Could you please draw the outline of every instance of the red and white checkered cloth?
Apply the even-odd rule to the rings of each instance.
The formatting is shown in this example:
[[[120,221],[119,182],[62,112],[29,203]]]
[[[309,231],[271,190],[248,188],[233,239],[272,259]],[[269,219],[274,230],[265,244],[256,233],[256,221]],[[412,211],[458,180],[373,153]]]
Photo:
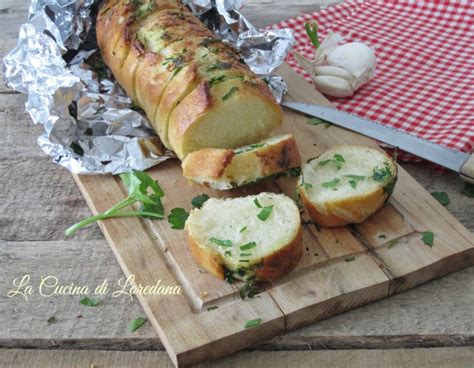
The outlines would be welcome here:
[[[294,31],[296,40],[295,50],[308,58],[314,58],[314,48],[306,35],[304,24],[309,21],[317,20],[320,40],[331,30],[342,35],[348,41],[361,41],[375,47],[377,59],[376,77],[349,98],[330,98],[338,108],[405,131],[438,144],[466,152],[471,152],[474,145],[474,0],[435,1],[405,0],[391,1],[369,0],[349,0],[345,3],[310,14],[305,14],[276,24],[271,28],[290,28]],[[300,68],[293,57],[289,56],[287,63],[309,80],[309,75]],[[398,157],[404,159],[414,159],[409,155],[405,154]]]

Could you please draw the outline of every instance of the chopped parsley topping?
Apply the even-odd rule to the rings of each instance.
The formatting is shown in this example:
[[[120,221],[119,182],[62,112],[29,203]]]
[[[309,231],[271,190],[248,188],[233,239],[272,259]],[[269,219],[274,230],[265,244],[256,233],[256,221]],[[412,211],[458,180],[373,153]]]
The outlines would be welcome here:
[[[239,233],[240,233],[244,232],[247,228],[247,226],[244,226],[244,227],[240,229]]]
[[[334,163],[336,167],[337,170],[340,170],[342,167],[342,163],[345,163],[345,160],[342,155],[338,154],[335,154],[332,159],[323,160],[318,163],[319,166],[325,166],[329,163]]]
[[[386,235],[384,234],[382,234],[377,237],[381,239],[386,239]]]
[[[238,87],[234,86],[232,87],[231,87],[229,91],[222,97],[222,101],[225,101],[231,97],[232,97],[232,96],[238,89]]]
[[[256,242],[250,242],[241,246],[240,247],[241,250],[243,251],[248,250],[253,248],[257,245]]]
[[[351,179],[348,181],[352,188],[355,189],[356,189],[358,182],[359,182],[365,179],[365,176],[354,175],[352,174],[347,174],[349,175],[344,175],[344,177]]]
[[[211,311],[216,309],[219,307],[217,306],[210,306],[212,307],[208,307],[207,310],[207,311]]]
[[[231,240],[223,240],[212,237],[209,240],[214,243],[220,246],[225,247],[232,247],[233,244]]]
[[[244,327],[247,329],[248,328],[256,327],[256,326],[260,325],[261,321],[262,321],[261,318],[257,318],[259,319],[255,319],[249,320],[246,322]]]
[[[206,69],[206,72],[209,72],[217,70],[223,70],[230,69],[232,65],[230,63],[222,62],[217,62]]]
[[[247,147],[246,147],[242,149],[238,149],[234,150],[234,153],[237,155],[245,152],[249,152],[255,149],[260,148],[266,145],[264,144],[266,143],[260,143],[256,144],[252,144]]]
[[[379,168],[375,168],[373,172],[372,179],[379,182],[384,182],[389,180],[390,179],[392,175],[390,170],[388,166],[385,166],[385,167],[381,169]]]
[[[258,198],[255,198],[254,203],[255,204],[257,208],[262,208],[262,205],[259,203]]]
[[[433,246],[434,240],[434,233],[430,231],[426,231],[422,233],[422,241],[427,245],[431,247]]]
[[[203,205],[210,197],[206,194],[202,194],[193,198],[191,202],[193,208],[197,208],[200,209]]]
[[[173,208],[168,216],[168,221],[171,226],[172,229],[184,229],[185,223],[188,217],[189,217],[189,213],[187,212],[182,208]]]
[[[345,257],[345,261],[348,262],[354,261],[356,258],[355,256],[347,256],[349,257]]]
[[[257,216],[261,221],[263,221],[267,220],[270,215],[272,211],[274,206],[272,205],[270,206],[264,207]]]
[[[211,87],[217,84],[225,81],[226,80],[226,76],[224,75],[220,75],[222,76],[215,76],[210,79],[209,82],[210,87]]]
[[[296,168],[292,168],[287,171],[290,176],[293,177],[299,177],[297,176],[301,175],[301,168],[299,167],[294,167]]]
[[[335,188],[338,184],[340,181],[340,179],[336,178],[332,180],[327,182],[322,183],[322,187],[327,188]]]
[[[309,189],[313,188],[313,185],[309,183],[303,183],[303,186],[305,190],[309,190]]]

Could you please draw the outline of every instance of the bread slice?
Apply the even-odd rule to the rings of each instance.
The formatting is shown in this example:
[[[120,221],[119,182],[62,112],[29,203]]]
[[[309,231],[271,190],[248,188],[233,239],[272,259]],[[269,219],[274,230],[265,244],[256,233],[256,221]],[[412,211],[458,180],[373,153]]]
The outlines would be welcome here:
[[[231,277],[243,280],[255,279],[260,280],[272,280],[292,270],[298,263],[302,255],[302,232],[301,221],[298,209],[293,200],[283,194],[267,193],[261,193],[257,195],[227,199],[216,199],[212,198],[205,202],[202,208],[192,210],[186,222],[185,228],[192,253],[197,262],[205,269],[219,278]],[[262,216],[262,212],[266,213],[268,217]]]
[[[168,126],[168,139],[178,157],[182,160],[191,152],[204,148],[234,148],[254,143],[269,137],[273,131],[282,124],[282,114],[281,107],[277,104],[266,83],[256,78],[245,78],[241,79],[232,79],[216,85],[211,89],[208,81],[204,81],[181,101],[171,114]]]
[[[395,161],[379,150],[363,146],[349,145],[333,147],[315,159],[311,160],[303,167],[298,190],[301,199],[311,219],[322,226],[331,227],[340,226],[352,223],[361,223],[383,206],[392,192],[397,179],[397,166]]]
[[[226,190],[261,180],[266,177],[287,171],[301,165],[301,158],[294,138],[290,133],[273,137],[254,144],[235,149],[204,149],[190,153],[182,163],[183,175],[188,179],[199,184],[219,190]]]

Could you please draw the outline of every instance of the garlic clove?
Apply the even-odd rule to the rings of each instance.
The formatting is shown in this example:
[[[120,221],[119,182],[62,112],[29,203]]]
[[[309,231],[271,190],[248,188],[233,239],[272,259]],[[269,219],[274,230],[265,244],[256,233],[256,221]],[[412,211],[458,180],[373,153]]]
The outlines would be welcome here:
[[[315,76],[311,78],[315,84],[317,89],[321,92],[327,95],[335,97],[348,97],[353,95],[355,91],[350,82],[344,79],[338,77],[332,76]]]
[[[311,74],[313,74],[313,70],[314,66],[313,65],[313,61],[310,60],[305,57],[299,53],[295,51],[293,54],[294,57],[299,64],[300,67],[308,73]]]
[[[351,42],[337,47],[330,52],[327,57],[327,62],[329,65],[339,67],[347,71],[357,79],[361,78],[362,80],[358,84],[359,86],[368,81],[370,77],[374,73],[376,61],[374,50],[369,47],[365,44],[360,42]]]
[[[349,73],[345,70],[339,67],[333,66],[317,66],[315,67],[314,68],[314,74],[318,76],[333,76],[341,78],[351,82],[354,80],[354,77]]]

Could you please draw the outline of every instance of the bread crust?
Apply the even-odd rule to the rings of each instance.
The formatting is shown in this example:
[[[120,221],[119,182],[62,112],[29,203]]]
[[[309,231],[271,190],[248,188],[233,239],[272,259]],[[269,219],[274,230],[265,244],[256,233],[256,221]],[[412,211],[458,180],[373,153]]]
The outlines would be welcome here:
[[[227,65],[223,72],[227,75],[237,75],[255,79],[255,86],[251,92],[253,98],[264,101],[269,109],[274,110],[263,123],[271,126],[266,135],[282,122],[281,108],[275,101],[267,85],[257,79],[247,66],[240,63],[240,59],[235,50],[221,41],[212,39],[213,35],[189,10],[177,1],[168,0],[144,2],[134,2],[122,0],[107,0],[100,11],[97,22],[97,40],[104,60],[127,93],[145,112],[165,144],[183,158],[180,145],[183,136],[196,121],[201,121],[217,105],[216,100],[222,97],[213,98],[208,82],[212,75],[204,71],[211,69],[216,59]],[[175,65],[167,64],[161,51],[173,45],[172,51],[187,50],[186,60],[180,60],[180,70]],[[176,109],[180,110],[173,121],[176,125],[175,134],[176,141],[173,145],[168,138],[168,122]],[[156,50],[150,50],[147,44],[137,39],[139,30],[144,30],[145,35],[151,35]],[[211,43],[213,47],[208,50],[214,57],[196,59],[199,48],[208,47],[206,43]],[[257,132],[252,140],[256,141],[263,138],[261,133]],[[182,78],[171,81],[179,73],[183,73]],[[197,92],[191,99],[185,99],[192,92]],[[248,94],[250,89],[242,88],[244,94]],[[149,5],[151,10],[141,9]],[[167,36],[158,32],[169,32]]]
[[[393,174],[390,181],[384,187],[380,187],[363,195],[356,195],[343,199],[326,203],[324,207],[318,207],[311,201],[304,187],[299,187],[298,190],[301,201],[303,205],[306,209],[311,220],[324,227],[335,227],[347,225],[353,223],[357,224],[363,222],[381,208],[390,197],[391,191],[397,180],[398,171],[396,163],[387,155],[390,160],[390,170]],[[358,145],[350,145],[353,147],[358,147],[366,149],[371,149],[381,154],[387,154],[366,146]],[[330,149],[332,150],[339,149],[345,146],[337,146]]]
[[[281,248],[276,252],[262,258],[261,262],[255,270],[256,279],[263,281],[271,281],[293,270],[299,262],[303,254],[302,235],[302,227],[301,224],[294,238],[288,244]],[[196,262],[209,272],[220,279],[224,279],[225,275],[225,267],[223,257],[219,254],[207,248],[200,247],[196,239],[188,234],[188,243]]]
[[[307,196],[304,189],[300,190],[300,197],[303,205],[306,209],[311,219],[318,224],[324,227],[334,227],[343,226],[352,223],[361,223],[363,222],[374,213],[380,209],[389,197],[388,193],[384,193],[383,189],[380,188],[364,196],[357,196],[339,201],[336,201],[327,206],[324,212],[316,207]],[[345,212],[350,213],[350,217],[338,215],[338,209],[343,209]]]
[[[229,190],[233,187],[232,183],[244,185],[266,177],[286,171],[291,168],[298,167],[301,165],[301,157],[294,138],[290,133],[286,138],[274,143],[269,143],[238,156],[233,149],[204,149],[190,153],[182,163],[183,175],[190,180],[206,186],[221,189],[214,181],[227,182]],[[241,159],[240,166],[236,161]],[[233,162],[237,167],[232,168]]]

